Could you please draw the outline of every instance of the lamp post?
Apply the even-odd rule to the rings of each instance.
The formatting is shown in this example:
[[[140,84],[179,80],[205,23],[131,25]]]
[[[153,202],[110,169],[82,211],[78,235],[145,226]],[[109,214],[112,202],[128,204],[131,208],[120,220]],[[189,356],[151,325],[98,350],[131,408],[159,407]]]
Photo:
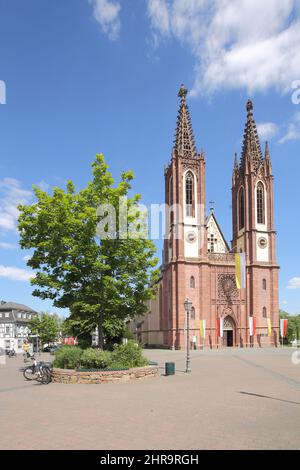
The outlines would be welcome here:
[[[189,325],[190,315],[192,308],[192,302],[191,300],[187,298],[184,303],[184,307],[187,314],[187,325],[186,323],[187,329],[187,336],[186,355],[186,373],[190,373],[191,372],[190,363],[190,348],[189,329]]]

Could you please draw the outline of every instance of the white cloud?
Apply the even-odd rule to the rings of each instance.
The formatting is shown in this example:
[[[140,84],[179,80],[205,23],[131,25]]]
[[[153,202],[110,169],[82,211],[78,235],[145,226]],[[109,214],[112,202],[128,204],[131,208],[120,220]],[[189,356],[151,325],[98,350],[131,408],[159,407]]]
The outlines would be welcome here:
[[[288,301],[286,300],[282,300],[281,303],[281,305],[286,306],[284,305],[288,305]]]
[[[26,262],[30,261],[28,260],[31,259],[31,256],[29,255],[25,255],[23,258],[24,261]]]
[[[32,196],[32,193],[22,188],[20,183],[18,180],[11,178],[5,178],[2,180],[0,180],[0,232],[12,231],[16,230],[16,224],[18,216],[18,210],[17,208],[19,204],[27,204]]]
[[[15,249],[17,248],[16,245],[9,243],[4,242],[0,242],[0,249]]]
[[[6,278],[10,280],[17,281],[29,281],[34,275],[30,271],[23,269],[15,267],[12,267],[0,265],[0,278]]]
[[[285,134],[279,141],[280,145],[288,141],[300,139],[300,112],[296,112],[290,121],[287,127],[286,133]]]
[[[88,0],[93,6],[93,10],[94,16],[97,21],[100,25],[103,32],[108,35],[111,40],[116,40],[119,36],[121,25],[119,14],[121,9],[120,3],[114,0]]]
[[[289,289],[300,289],[300,277],[295,277],[291,279],[290,279],[288,284],[287,287]]]
[[[291,83],[300,77],[299,44],[300,40],[300,0],[288,0],[282,1],[272,0],[148,0],[148,13],[154,35],[164,38],[174,38],[189,46],[195,58],[195,74],[192,94],[211,93],[223,88],[235,89],[240,88],[246,89],[249,93],[266,90],[270,87],[275,87],[282,91],[291,90]]]
[[[277,133],[278,131],[278,126],[274,123],[270,122],[266,122],[264,123],[258,123],[257,125],[257,129],[259,136],[261,140],[269,140],[273,138]]]

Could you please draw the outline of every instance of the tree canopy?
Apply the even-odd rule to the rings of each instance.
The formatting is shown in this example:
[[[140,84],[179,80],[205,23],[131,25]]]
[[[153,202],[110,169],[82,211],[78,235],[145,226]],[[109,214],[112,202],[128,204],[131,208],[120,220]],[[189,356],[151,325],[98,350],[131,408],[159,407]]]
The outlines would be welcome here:
[[[29,323],[29,328],[32,334],[38,335],[40,340],[42,344],[54,342],[58,339],[60,331],[60,327],[62,323],[57,315],[50,314],[46,312],[42,312],[40,316],[36,316],[32,318],[32,319]]]
[[[147,309],[145,302],[153,296],[158,272],[155,268],[158,261],[155,257],[156,248],[153,242],[139,233],[141,216],[139,208],[140,195],[129,196],[133,172],[122,173],[120,182],[115,185],[103,155],[97,155],[93,165],[93,179],[86,187],[76,192],[73,181],[68,181],[66,190],[56,187],[52,189],[54,193],[50,194],[34,186],[36,201],[33,205],[20,206],[19,227],[21,248],[32,250],[32,255],[27,263],[36,273],[31,282],[35,288],[32,295],[45,299],[51,299],[56,307],[69,308],[71,313],[67,322],[74,332],[90,331],[97,326],[99,330],[99,346],[103,347],[104,335],[106,331],[111,335],[123,329],[125,320],[146,313]],[[127,214],[126,223],[127,234],[135,228],[138,236],[124,236],[124,226],[120,216],[120,198],[126,205]],[[113,208],[116,216],[114,224],[109,224],[108,210],[100,212],[98,207],[108,205]],[[95,237],[98,224],[104,224],[104,231],[111,236]]]

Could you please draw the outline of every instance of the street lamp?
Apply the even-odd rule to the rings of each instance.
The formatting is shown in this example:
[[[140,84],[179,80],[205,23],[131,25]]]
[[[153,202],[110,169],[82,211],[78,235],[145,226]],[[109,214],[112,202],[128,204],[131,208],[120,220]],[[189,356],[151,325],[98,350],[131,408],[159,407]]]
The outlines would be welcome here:
[[[190,348],[189,329],[189,323],[190,315],[192,308],[192,302],[191,300],[187,298],[184,303],[184,307],[187,314],[187,325],[186,323],[187,329],[187,337],[186,356],[186,373],[190,373],[191,372],[190,365]]]

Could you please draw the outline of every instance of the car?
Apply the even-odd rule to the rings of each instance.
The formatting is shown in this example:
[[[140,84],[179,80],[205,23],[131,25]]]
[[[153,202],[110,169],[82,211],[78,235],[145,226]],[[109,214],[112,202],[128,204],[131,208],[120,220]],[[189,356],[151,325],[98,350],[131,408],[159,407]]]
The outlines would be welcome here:
[[[56,351],[62,348],[62,345],[54,345],[50,347],[50,351],[49,351],[51,355],[54,355]]]

